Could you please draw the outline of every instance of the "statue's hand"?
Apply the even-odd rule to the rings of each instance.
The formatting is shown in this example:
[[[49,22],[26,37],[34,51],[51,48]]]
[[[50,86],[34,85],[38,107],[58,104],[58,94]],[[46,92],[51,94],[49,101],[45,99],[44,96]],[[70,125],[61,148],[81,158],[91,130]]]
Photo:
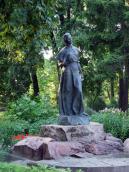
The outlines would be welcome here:
[[[81,80],[82,82],[84,80],[84,76],[81,72],[80,76],[81,74]]]
[[[63,62],[59,62],[58,65],[58,66],[62,68],[63,66],[64,68],[64,63]]]

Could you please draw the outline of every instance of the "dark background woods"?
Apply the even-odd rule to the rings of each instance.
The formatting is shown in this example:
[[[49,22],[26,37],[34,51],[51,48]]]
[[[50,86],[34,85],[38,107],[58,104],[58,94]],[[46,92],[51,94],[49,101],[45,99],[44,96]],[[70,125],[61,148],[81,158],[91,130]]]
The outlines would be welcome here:
[[[55,56],[59,50],[63,45],[62,40],[62,35],[66,32],[70,32],[73,37],[73,44],[79,47],[81,52],[80,57],[81,64],[84,76],[83,89],[85,96],[86,104],[96,110],[98,110],[106,106],[112,106],[119,107],[121,110],[126,111],[128,107],[128,88],[129,66],[128,58],[129,54],[129,7],[128,1],[120,0],[64,0],[66,1],[58,0],[22,0],[18,1],[14,0],[0,0],[0,82],[0,96],[1,102],[6,102],[14,101],[21,97],[21,95],[26,93],[34,97],[47,94],[54,104],[56,102],[59,70],[56,66]],[[46,50],[51,50],[53,54],[50,60],[46,60],[44,55],[40,52]]]

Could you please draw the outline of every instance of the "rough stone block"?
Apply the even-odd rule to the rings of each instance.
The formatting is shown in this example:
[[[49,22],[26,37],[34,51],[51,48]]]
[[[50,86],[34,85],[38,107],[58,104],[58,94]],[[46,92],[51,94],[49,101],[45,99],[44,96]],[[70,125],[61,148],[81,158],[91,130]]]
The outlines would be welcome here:
[[[44,150],[46,151],[44,152],[43,153],[43,159],[59,159],[61,157],[75,155],[75,154],[85,152],[85,149],[83,145],[77,142],[51,142],[44,144],[43,149]]]
[[[128,153],[129,153],[129,138],[127,138],[124,142],[124,151]]]
[[[31,137],[27,137],[26,139],[20,141],[16,144],[14,145],[13,149],[13,153],[23,157],[25,157],[29,159],[36,160],[42,160],[43,158],[43,144],[46,144],[50,142],[54,141],[54,140],[50,138],[46,138],[35,136]]]
[[[87,152],[97,155],[104,155],[109,154],[122,152],[123,150],[123,145],[120,140],[119,143],[117,140],[117,142],[109,140],[102,140],[104,141],[99,141],[91,143],[85,143],[85,144],[83,143],[85,147],[86,152]]]
[[[105,138],[105,140],[108,140],[113,142],[117,142],[120,143],[123,147],[123,143],[122,140],[113,136],[111,135],[113,134],[108,133]]]
[[[48,137],[52,138],[57,141],[85,141],[89,142],[101,140],[105,140],[104,139],[106,135],[103,128],[103,125],[98,123],[90,122],[90,124],[88,125],[82,125],[72,126],[54,125],[44,125],[41,127],[40,136],[43,137]]]
[[[70,156],[81,157],[86,156],[87,153],[90,153],[90,156],[95,154],[96,155],[103,155],[115,153],[119,153],[123,151],[123,144],[122,140],[119,139],[114,137],[109,133],[107,134],[104,132],[103,125],[98,123],[94,123],[92,122],[88,125],[67,126],[57,125],[45,125],[41,127],[40,135],[41,137],[36,136],[30,137],[27,138],[19,142],[14,146],[13,151],[14,153],[32,160],[53,159],[57,159],[64,156]],[[124,144],[124,148],[126,148],[126,150],[129,150],[129,139],[126,140]]]

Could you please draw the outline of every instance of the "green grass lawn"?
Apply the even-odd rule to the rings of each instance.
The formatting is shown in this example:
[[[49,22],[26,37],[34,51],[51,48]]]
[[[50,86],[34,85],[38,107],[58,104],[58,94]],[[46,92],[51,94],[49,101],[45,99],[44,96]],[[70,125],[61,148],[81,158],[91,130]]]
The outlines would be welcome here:
[[[70,172],[69,170],[59,169],[58,169],[51,167],[52,168],[45,166],[37,166],[39,167],[35,166],[31,166],[31,167],[19,165],[12,164],[8,163],[9,164],[5,163],[0,163],[0,172]]]

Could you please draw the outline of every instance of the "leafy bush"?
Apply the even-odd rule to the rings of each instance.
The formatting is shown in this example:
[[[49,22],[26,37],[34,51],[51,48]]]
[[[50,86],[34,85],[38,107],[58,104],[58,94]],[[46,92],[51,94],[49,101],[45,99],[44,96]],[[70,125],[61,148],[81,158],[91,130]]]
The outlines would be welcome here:
[[[88,115],[92,115],[96,113],[96,111],[89,107],[85,107],[85,111]]]
[[[4,147],[6,147],[13,144],[13,142],[12,137],[20,133],[24,133],[24,130],[29,128],[29,123],[25,121],[21,120],[13,121],[6,119],[4,120],[0,120],[0,144]]]
[[[89,98],[87,102],[88,107],[92,108],[94,110],[98,111],[103,109],[107,106],[106,105],[103,98],[102,97],[98,97],[94,100],[93,100]]]
[[[41,125],[46,124],[56,123],[57,119],[57,114],[58,112],[56,107],[51,104],[48,97],[38,97],[34,99],[32,99],[28,96],[26,95],[24,95],[16,101],[9,104],[7,112],[3,115],[5,116],[1,118],[0,123],[0,144],[2,144],[2,146],[7,147],[13,144],[12,140],[12,136],[24,133],[24,132],[26,128],[29,132],[29,134],[39,134],[40,129]]]
[[[57,107],[52,106],[52,104],[50,102],[48,97],[47,96],[35,98],[34,100],[29,97],[30,96],[24,95],[15,102],[10,103],[8,107],[8,110],[6,114],[12,119],[14,120],[18,119],[22,119],[27,121],[31,123],[32,123],[40,119],[47,119],[49,117],[56,115],[58,112],[56,108]]]
[[[112,133],[115,137],[121,138],[122,140],[126,140],[124,139],[129,138],[129,117],[127,113],[122,112],[118,109],[113,108],[111,109],[106,109],[97,113],[94,115],[92,115],[92,121],[99,122],[104,124],[104,128],[106,132]]]
[[[38,135],[41,127],[41,125],[49,124],[53,124],[54,122],[54,125],[57,121],[57,117],[50,117],[47,119],[40,119],[34,122],[35,123],[30,123],[24,120],[13,120],[13,121],[9,119],[4,119],[0,120],[0,144],[1,144],[3,148],[8,148],[8,147],[13,145],[16,141],[13,141],[12,137],[17,135],[21,134],[25,135],[26,130],[29,131],[30,136],[31,135],[35,134],[33,135]]]
[[[110,104],[107,104],[107,108],[118,108],[118,101],[117,101],[114,99],[113,98]]]
[[[6,162],[7,157],[8,153],[9,152],[3,151],[5,150],[0,149],[0,162]]]
[[[68,172],[68,171],[70,172],[70,170],[60,169],[52,168],[54,167],[40,166],[37,167],[33,166],[29,167],[25,166],[10,164],[4,163],[0,163],[0,172]]]
[[[32,134],[38,134],[40,130],[42,124],[43,125],[52,124],[56,124],[57,122],[57,117],[53,116],[55,117],[50,117],[47,119],[43,119],[36,121],[30,125],[29,129],[29,133]]]

